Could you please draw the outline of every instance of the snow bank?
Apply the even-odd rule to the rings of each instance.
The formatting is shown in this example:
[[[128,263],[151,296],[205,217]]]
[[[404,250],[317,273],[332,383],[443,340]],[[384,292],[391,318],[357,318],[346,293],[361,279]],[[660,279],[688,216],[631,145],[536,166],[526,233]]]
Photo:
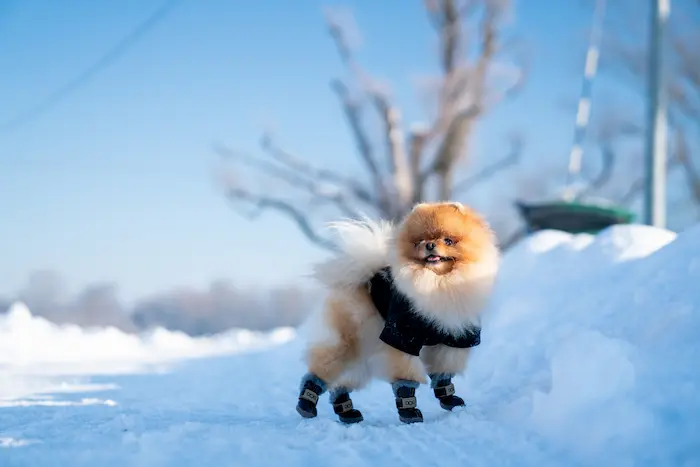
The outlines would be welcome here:
[[[58,385],[56,391],[92,392],[110,388],[111,401],[67,396],[62,400],[27,398],[4,401],[12,408],[0,408],[0,465],[43,467],[47,465],[93,466],[154,465],[198,466],[219,464],[262,466],[378,465],[563,466],[700,466],[700,226],[680,234],[643,226],[616,226],[596,236],[543,232],[528,238],[505,255],[495,295],[483,320],[482,344],[475,349],[467,374],[454,380],[459,395],[466,397],[468,407],[450,414],[440,409],[426,385],[416,392],[426,423],[406,426],[398,421],[390,388],[379,382],[353,395],[354,404],[366,415],[363,424],[348,427],[338,424],[325,395],[319,405],[319,418],[301,420],[294,410],[299,379],[304,370],[299,338],[265,351],[227,358],[210,359],[179,367],[166,374],[116,377]],[[0,374],[19,375],[129,371],[184,358],[230,353],[282,343],[294,337],[289,329],[265,335],[237,331],[205,340],[162,331],[139,337],[108,329],[91,330],[56,326],[32,316],[20,304],[0,321]],[[17,392],[37,391],[30,384]],[[8,387],[0,378],[1,391]]]
[[[67,375],[84,375],[134,373],[149,371],[162,371],[171,363],[187,359],[239,353],[245,351],[267,348],[294,339],[295,331],[289,328],[281,328],[269,333],[261,333],[244,330],[233,330],[213,336],[193,338],[183,333],[170,331],[160,328],[141,335],[127,334],[115,328],[97,328],[85,329],[75,325],[58,325],[33,315],[23,303],[19,302],[14,304],[6,314],[0,316],[0,399],[11,399],[42,391],[67,392],[110,388],[83,384],[81,379],[72,379],[70,384],[65,383]],[[45,376],[62,376],[58,379]]]
[[[596,237],[588,235],[574,236],[559,232],[540,232],[515,247],[505,258],[496,296],[485,319],[482,346],[475,351],[468,380],[484,406],[498,407],[500,418],[531,429],[587,462],[620,465],[681,465],[683,461],[700,460],[700,366],[700,226],[676,236],[669,231],[638,225],[612,227]]]

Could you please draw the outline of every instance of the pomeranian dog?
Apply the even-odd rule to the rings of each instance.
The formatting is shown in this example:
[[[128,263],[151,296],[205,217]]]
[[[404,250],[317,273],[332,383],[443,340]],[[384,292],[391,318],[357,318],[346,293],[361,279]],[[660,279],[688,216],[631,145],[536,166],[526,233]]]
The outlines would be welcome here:
[[[333,409],[343,423],[356,423],[363,420],[363,414],[353,406],[349,393],[359,390],[375,377],[391,384],[400,421],[406,423],[423,422],[415,395],[416,388],[429,380],[435,396],[446,411],[464,405],[464,400],[456,396],[452,378],[465,370],[470,349],[480,343],[480,314],[490,296],[499,266],[499,252],[494,235],[486,221],[473,210],[457,202],[418,203],[397,226],[383,221],[345,221],[332,224],[339,237],[339,252],[329,260],[315,266],[314,275],[329,291],[322,310],[311,318],[310,337],[305,355],[308,371],[302,378],[296,411],[304,418],[316,418],[318,397],[328,390]]]

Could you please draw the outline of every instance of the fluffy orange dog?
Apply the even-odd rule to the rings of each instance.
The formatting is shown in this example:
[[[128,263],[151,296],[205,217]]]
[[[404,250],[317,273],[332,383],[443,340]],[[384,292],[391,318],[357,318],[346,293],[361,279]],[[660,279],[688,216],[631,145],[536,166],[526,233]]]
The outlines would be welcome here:
[[[416,401],[415,390],[422,383],[427,383],[426,373],[442,408],[450,410],[465,403],[455,393],[451,378],[465,370],[470,348],[480,343],[480,313],[490,295],[499,265],[499,253],[494,236],[486,222],[475,212],[459,203],[418,203],[397,227],[385,222],[359,221],[340,222],[333,225],[339,236],[340,252],[333,258],[316,266],[315,275],[330,291],[322,312],[314,317],[312,333],[307,352],[308,373],[302,378],[297,410],[304,418],[316,417],[318,397],[328,389],[334,410],[343,423],[355,423],[364,420],[361,412],[353,407],[350,393],[363,387],[374,377],[391,383],[400,420],[405,423],[422,422],[423,418]]]

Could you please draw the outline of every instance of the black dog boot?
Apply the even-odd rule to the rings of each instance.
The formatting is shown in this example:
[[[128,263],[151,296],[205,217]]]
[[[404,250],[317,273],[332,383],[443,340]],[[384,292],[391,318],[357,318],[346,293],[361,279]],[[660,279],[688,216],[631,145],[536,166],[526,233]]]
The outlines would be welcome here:
[[[445,373],[430,374],[431,384],[435,397],[439,400],[440,406],[444,409],[450,411],[456,407],[465,406],[465,403],[463,399],[455,395],[455,389],[453,384],[451,381],[453,375]]]
[[[305,418],[313,418],[317,416],[317,405],[320,395],[326,391],[326,383],[315,375],[310,373],[308,373],[302,378],[300,392],[296,409],[299,414]]]
[[[348,424],[358,423],[364,420],[361,412],[353,407],[353,403],[347,390],[343,388],[337,388],[332,391],[330,395],[330,402],[332,403],[334,412],[337,414],[341,422]]]
[[[399,380],[392,383],[392,389],[396,399],[396,408],[397,406],[400,421],[408,424],[412,423],[423,422],[423,417],[421,412],[417,407],[417,400],[415,396],[416,389],[419,385],[417,381]]]

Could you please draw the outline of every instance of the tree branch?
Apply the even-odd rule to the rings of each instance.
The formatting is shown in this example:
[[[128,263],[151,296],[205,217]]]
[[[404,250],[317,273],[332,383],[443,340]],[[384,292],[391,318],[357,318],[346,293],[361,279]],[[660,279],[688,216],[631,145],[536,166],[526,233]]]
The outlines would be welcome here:
[[[522,152],[522,142],[519,138],[514,137],[511,142],[511,149],[507,156],[485,167],[461,181],[455,184],[453,191],[455,195],[459,193],[465,193],[481,183],[487,181],[500,172],[511,167],[519,162]]]
[[[455,69],[461,43],[462,39],[462,27],[461,22],[462,16],[466,14],[465,9],[460,10],[456,4],[455,0],[426,0],[424,3],[434,27],[440,36],[441,47],[441,63],[444,75],[451,73]],[[473,8],[476,2],[469,2]]]
[[[682,130],[676,130],[676,158],[683,168],[689,190],[693,199],[696,204],[700,204],[700,173],[691,158],[689,152],[688,144],[686,140],[685,135]]]
[[[359,218],[360,214],[352,207],[351,203],[347,200],[342,191],[334,187],[331,189],[324,188],[318,181],[307,178],[302,175],[262,160],[257,159],[234,151],[220,144],[214,146],[214,151],[224,158],[234,158],[241,163],[262,173],[282,181],[293,187],[301,190],[312,196],[313,200],[317,202],[328,202],[336,206],[343,215],[353,218]]]
[[[439,92],[437,117],[430,131],[429,137],[433,138],[445,130],[454,116],[457,108],[463,98],[472,76],[468,67],[463,65],[464,60],[460,60],[460,54],[466,44],[462,44],[464,40],[463,20],[472,13],[480,2],[469,0],[458,6],[455,0],[425,0],[425,6],[431,20],[439,36],[440,42],[440,56],[442,71],[442,81]]]
[[[584,190],[581,191],[580,196],[586,196],[600,189],[611,180],[616,158],[615,154],[609,142],[605,141],[601,143],[600,147],[602,162],[601,168],[598,174],[591,180]]]
[[[408,163],[404,145],[399,110],[389,103],[388,96],[383,92],[366,75],[354,59],[351,49],[346,38],[345,32],[339,22],[327,17],[328,30],[335,44],[342,62],[360,85],[364,94],[370,96],[373,104],[380,115],[384,124],[385,139],[387,147],[387,154],[395,188],[398,195],[399,206],[392,205],[387,188],[375,155],[365,131],[361,124],[359,109],[359,104],[351,99],[347,86],[339,80],[332,81],[332,87],[341,100],[347,120],[350,125],[361,156],[373,180],[379,196],[378,206],[383,214],[389,217],[393,217],[397,209],[400,213],[410,201],[412,186],[412,178],[408,172]]]
[[[448,199],[452,197],[454,168],[457,162],[462,156],[475,119],[482,113],[485,96],[486,75],[496,52],[498,39],[496,24],[500,12],[497,6],[486,1],[484,15],[481,23],[480,34],[481,50],[472,73],[468,75],[471,79],[470,86],[466,86],[469,80],[457,80],[458,87],[454,87],[455,73],[451,71],[446,76],[445,83],[450,85],[447,90],[443,89],[441,114],[438,118],[439,126],[443,125],[445,121],[449,122],[443,138],[435,157],[426,177],[431,173],[435,173],[439,178],[439,199]],[[447,0],[442,4],[445,18],[450,17],[455,2]],[[450,102],[463,103],[467,95],[470,99],[470,104],[464,109],[455,111],[455,105]],[[450,47],[450,42],[443,42],[443,47]],[[444,23],[442,27],[453,27],[448,23]],[[444,96],[450,96],[449,101],[445,102]],[[450,97],[456,94],[459,98]],[[445,113],[451,116],[445,118]],[[454,34],[453,30],[447,33]],[[461,21],[460,17],[457,22]]]
[[[670,83],[670,95],[677,108],[689,118],[696,121],[700,115],[700,53],[697,52],[697,47],[689,46],[686,42],[679,39],[672,40],[672,45],[677,57],[678,67],[675,80]]]
[[[413,177],[413,204],[417,203],[424,199],[424,188],[425,180],[421,168],[421,163],[429,135],[428,131],[422,127],[414,126],[410,132],[410,172]]]
[[[592,132],[592,136],[596,140],[599,147],[601,159],[601,167],[595,177],[585,177],[588,185],[579,192],[579,196],[587,196],[605,187],[612,179],[618,159],[616,152],[613,147],[614,144],[626,138],[640,138],[644,133],[644,128],[634,122],[632,117],[623,112],[617,111],[608,111],[597,123]],[[632,191],[622,197],[634,196],[636,190],[634,182],[631,187]],[[581,175],[583,177],[583,171]]]
[[[303,159],[283,149],[274,143],[272,136],[266,132],[261,138],[260,144],[264,151],[275,160],[294,171],[307,177],[313,179],[326,181],[348,189],[352,194],[356,198],[370,207],[376,208],[376,199],[370,192],[357,181],[324,168],[319,168],[315,167]]]
[[[413,178],[410,172],[404,142],[404,136],[401,123],[399,110],[389,104],[388,99],[382,93],[375,91],[373,94],[373,99],[377,108],[381,115],[384,125],[384,131],[389,159],[389,164],[397,196],[398,206],[394,207],[394,212],[391,217],[399,215],[406,210],[412,201],[413,188]]]
[[[629,206],[639,194],[643,190],[646,181],[644,176],[640,177],[631,184],[626,192],[620,197],[619,201],[622,206]]]
[[[309,218],[299,209],[287,202],[280,199],[255,195],[245,189],[239,188],[230,188],[227,192],[227,196],[232,200],[245,202],[251,205],[255,209],[245,216],[252,220],[257,218],[264,211],[268,209],[275,210],[285,214],[295,222],[302,233],[306,236],[308,240],[321,247],[328,250],[335,251],[336,247],[335,243],[331,240],[322,236],[316,232]]]
[[[356,143],[358,151],[369,172],[374,184],[377,194],[376,204],[382,213],[387,212],[387,195],[385,186],[369,140],[361,124],[358,104],[351,99],[347,88],[344,83],[338,80],[332,80],[331,86],[338,96],[341,101],[345,116],[350,127]]]
[[[637,196],[643,191],[646,185],[646,176],[642,175],[632,182],[625,193],[619,198],[619,201],[623,206],[627,206],[632,203]],[[675,168],[679,165],[683,165],[683,156],[680,150],[677,149],[674,156],[669,159],[667,163],[667,171]]]
[[[527,228],[521,227],[514,232],[502,241],[499,244],[499,249],[504,252],[508,250],[518,242],[527,236]]]

